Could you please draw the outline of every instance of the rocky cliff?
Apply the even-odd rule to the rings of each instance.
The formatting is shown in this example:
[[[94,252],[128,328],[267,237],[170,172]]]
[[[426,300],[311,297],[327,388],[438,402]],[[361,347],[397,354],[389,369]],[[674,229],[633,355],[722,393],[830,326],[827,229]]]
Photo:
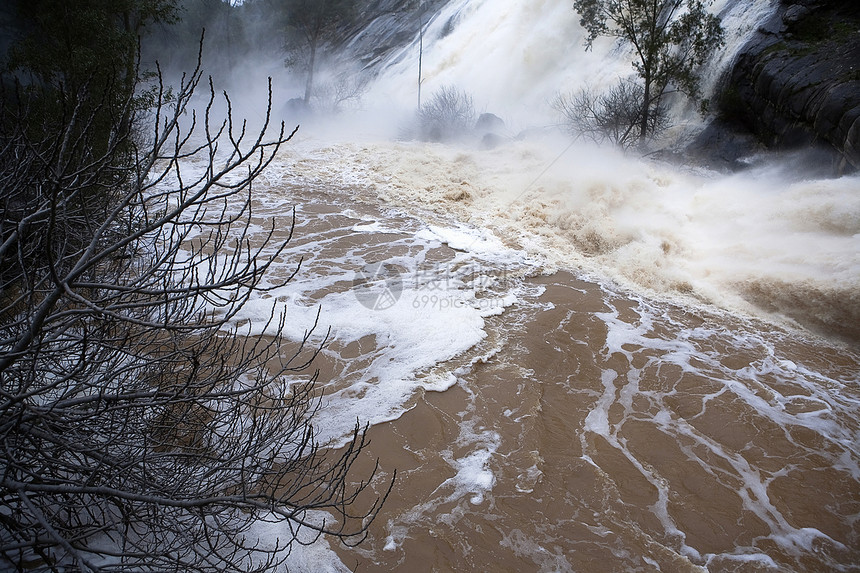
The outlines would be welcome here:
[[[799,1],[783,2],[770,19],[759,27],[758,32],[742,51],[728,75],[720,99],[721,120],[750,130],[768,148],[784,150],[812,145],[829,151],[833,170],[840,173],[860,169],[860,3],[855,0]]]
[[[372,73],[378,73],[382,64],[389,62],[392,55],[412,43],[418,35],[420,26],[426,27],[428,22],[438,16],[439,11],[449,0],[371,0],[366,2],[353,25],[344,33],[344,40],[334,46],[346,56],[358,62],[362,68]]]

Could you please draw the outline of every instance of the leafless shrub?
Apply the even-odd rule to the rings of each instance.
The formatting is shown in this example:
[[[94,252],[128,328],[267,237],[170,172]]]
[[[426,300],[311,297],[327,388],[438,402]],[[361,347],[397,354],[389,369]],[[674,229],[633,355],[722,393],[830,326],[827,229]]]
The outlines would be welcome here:
[[[427,103],[422,105],[418,114],[420,139],[434,141],[447,141],[461,137],[471,130],[475,121],[475,114],[473,101],[470,95],[451,86],[446,86],[433,94]]]
[[[314,88],[313,96],[314,108],[318,111],[330,113],[338,113],[345,107],[351,106],[355,107],[359,105],[364,94],[367,90],[367,79],[355,75],[341,74],[331,79],[318,83]]]
[[[254,134],[233,119],[226,93],[227,119],[215,120],[216,95],[210,80],[208,101],[199,114],[190,104],[203,76],[199,67],[182,81],[170,103],[159,78],[146,116],[130,98],[116,115],[152,127],[147,138],[118,127],[96,142],[104,131],[80,107],[67,111],[63,125],[41,125],[22,100],[5,96],[0,104],[0,505],[0,569],[36,571],[268,571],[285,560],[292,546],[326,534],[350,543],[359,543],[391,487],[382,483],[379,496],[372,494],[371,475],[357,485],[349,471],[366,442],[359,426],[345,448],[333,453],[316,442],[313,421],[320,404],[309,367],[318,350],[301,341],[244,336],[233,320],[251,297],[291,280],[262,280],[291,238],[291,224],[273,220],[263,240],[251,239],[251,185],[292,135],[270,125],[271,85],[265,125]],[[279,540],[258,539],[251,528],[261,520],[281,522],[288,534]],[[268,322],[279,333],[286,318],[272,314]],[[114,94],[105,93],[102,101],[109,106]]]
[[[604,93],[596,94],[588,87],[572,93],[559,95],[552,104],[561,115],[564,125],[573,136],[587,139],[598,143],[609,142],[623,148],[629,148],[640,143],[640,125],[644,93],[642,86],[632,81],[625,80],[620,82]],[[667,128],[669,123],[665,109],[659,105],[651,107],[648,122],[648,136],[654,138]]]

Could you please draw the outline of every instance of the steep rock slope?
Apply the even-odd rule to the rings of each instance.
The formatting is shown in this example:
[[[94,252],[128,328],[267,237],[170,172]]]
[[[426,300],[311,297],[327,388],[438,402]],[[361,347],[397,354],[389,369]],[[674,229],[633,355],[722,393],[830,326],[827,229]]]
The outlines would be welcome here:
[[[811,145],[830,149],[834,171],[843,172],[860,168],[860,2],[806,0],[802,2],[783,2],[768,22],[763,23],[736,61],[721,97],[721,110],[725,118],[750,130],[769,148],[790,149]]]
[[[413,42],[419,33],[419,26],[424,25],[437,16],[440,9],[446,4],[447,0],[403,0],[369,0],[362,8],[356,21],[344,36],[345,40],[340,43],[337,47],[342,53],[357,60],[363,68],[376,73],[392,54]]]

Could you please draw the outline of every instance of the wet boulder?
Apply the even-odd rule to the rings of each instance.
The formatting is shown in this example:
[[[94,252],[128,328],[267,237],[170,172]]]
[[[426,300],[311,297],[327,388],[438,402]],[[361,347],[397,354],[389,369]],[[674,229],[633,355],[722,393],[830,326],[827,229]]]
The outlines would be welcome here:
[[[506,128],[505,122],[501,118],[494,114],[490,113],[482,113],[476,121],[475,130],[479,135],[484,135],[489,133],[496,134],[501,134],[505,132]]]

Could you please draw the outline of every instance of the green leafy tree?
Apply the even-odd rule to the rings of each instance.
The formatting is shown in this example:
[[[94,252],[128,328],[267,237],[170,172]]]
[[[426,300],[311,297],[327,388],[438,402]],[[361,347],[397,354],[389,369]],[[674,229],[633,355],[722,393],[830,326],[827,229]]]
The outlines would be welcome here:
[[[306,76],[304,103],[308,105],[313,94],[315,68],[320,48],[328,40],[332,39],[339,28],[347,25],[353,19],[355,0],[285,0],[281,5],[285,18],[285,22],[288,32],[288,48],[292,52],[288,63],[300,65],[305,68]]]
[[[73,2],[58,0],[13,0],[20,23],[24,30],[23,41],[13,49],[11,61],[13,66],[28,70],[46,82],[80,82],[96,72],[102,75],[133,70],[139,36],[147,25],[157,22],[172,21],[176,18],[175,0],[77,0]]]
[[[266,7],[262,2],[227,0],[176,0],[179,20],[169,26],[155,26],[144,45],[143,62],[157,60],[169,77],[178,76],[183,72],[194,67],[197,55],[199,38],[205,29],[206,43],[204,51],[207,73],[219,79],[220,84],[229,85],[232,73],[243,59],[266,58],[280,54],[280,45],[277,50],[271,47],[266,51],[262,49],[266,44],[271,45],[270,39],[281,32],[276,27],[267,23],[261,14]],[[254,38],[259,38],[260,46],[253,46]],[[252,46],[259,52],[251,54]],[[247,82],[247,76],[240,81]]]
[[[638,124],[640,143],[646,140],[654,123],[652,117],[670,86],[695,99],[701,96],[697,69],[712,53],[724,44],[723,31],[719,18],[707,11],[706,2],[699,0],[574,0],[574,7],[581,17],[580,23],[588,33],[587,49],[598,36],[616,37],[631,44],[636,55],[633,65],[642,83],[642,94],[636,119]]]
[[[31,121],[31,126],[57,124],[77,124],[69,118],[87,116],[93,124],[89,134],[94,138],[92,143],[102,152],[106,151],[112,139],[129,132],[132,107],[125,104],[134,97],[138,78],[137,56],[140,37],[148,25],[158,22],[173,22],[176,16],[175,0],[77,0],[73,2],[62,0],[13,0],[17,40],[10,48],[4,62],[3,71],[17,79],[24,89],[30,117],[41,117],[40,121]]]

